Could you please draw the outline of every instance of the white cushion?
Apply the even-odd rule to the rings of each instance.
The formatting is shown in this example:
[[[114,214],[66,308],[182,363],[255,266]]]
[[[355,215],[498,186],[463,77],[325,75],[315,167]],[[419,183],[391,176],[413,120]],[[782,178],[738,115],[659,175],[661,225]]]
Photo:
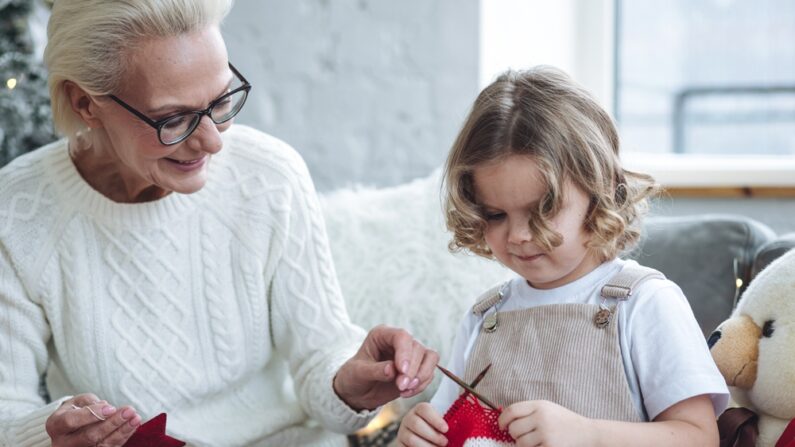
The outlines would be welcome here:
[[[332,253],[343,294],[352,320],[366,329],[382,323],[407,329],[427,346],[438,351],[445,365],[460,320],[480,293],[509,276],[509,271],[494,261],[463,253],[450,253],[447,247],[450,237],[444,225],[441,201],[440,172],[436,172],[427,177],[394,187],[377,189],[360,187],[338,190],[321,196]],[[421,397],[427,400],[436,388],[437,380]]]

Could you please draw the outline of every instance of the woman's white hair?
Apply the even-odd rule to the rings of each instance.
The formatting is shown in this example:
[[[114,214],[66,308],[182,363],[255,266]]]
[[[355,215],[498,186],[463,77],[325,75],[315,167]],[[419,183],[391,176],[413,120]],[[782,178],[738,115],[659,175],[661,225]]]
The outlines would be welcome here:
[[[230,9],[233,0],[55,0],[47,29],[48,40],[44,55],[44,60],[49,72],[48,80],[54,124],[57,131],[71,138],[85,128],[85,124],[72,109],[64,88],[64,81],[72,81],[88,92],[99,95],[112,93],[118,89],[128,59],[128,51],[134,48],[140,41],[148,38],[174,36],[200,30],[206,27],[220,24]]]

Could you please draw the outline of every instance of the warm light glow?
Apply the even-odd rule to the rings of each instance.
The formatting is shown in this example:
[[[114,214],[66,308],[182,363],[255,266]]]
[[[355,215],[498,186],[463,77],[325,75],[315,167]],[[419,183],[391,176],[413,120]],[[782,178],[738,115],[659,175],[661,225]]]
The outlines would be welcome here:
[[[736,281],[736,288],[738,289],[742,287],[743,285],[743,280],[739,278],[737,278]]]
[[[15,88],[17,84],[17,80],[15,78],[12,78],[8,79],[6,84],[8,88],[9,89],[13,89]]]
[[[386,405],[379,413],[367,426],[356,432],[357,435],[363,436],[367,436],[384,428],[396,419],[396,412],[391,405]]]

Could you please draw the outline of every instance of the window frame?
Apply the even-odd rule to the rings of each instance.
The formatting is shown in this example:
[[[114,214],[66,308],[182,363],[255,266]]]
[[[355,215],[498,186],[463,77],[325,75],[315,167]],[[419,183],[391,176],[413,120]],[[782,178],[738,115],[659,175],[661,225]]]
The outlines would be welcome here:
[[[623,149],[622,158],[627,168],[645,172],[653,176],[672,196],[749,197],[795,197],[795,157],[783,155],[738,155],[728,154],[724,157],[674,153],[648,153]],[[602,23],[588,23],[578,41],[578,53],[582,54],[589,41],[609,36],[611,49],[609,56],[601,58],[596,65],[591,65],[579,73],[581,80],[588,86],[588,73],[608,73],[612,81],[601,99],[619,122],[618,108],[620,91],[618,75],[621,67],[619,33],[621,21],[621,2],[626,0],[601,0],[612,13],[607,19],[602,15],[587,14],[587,7],[579,12],[577,20],[583,23],[598,21]],[[588,30],[600,30],[600,35],[588,35]],[[589,0],[578,0],[578,7]]]

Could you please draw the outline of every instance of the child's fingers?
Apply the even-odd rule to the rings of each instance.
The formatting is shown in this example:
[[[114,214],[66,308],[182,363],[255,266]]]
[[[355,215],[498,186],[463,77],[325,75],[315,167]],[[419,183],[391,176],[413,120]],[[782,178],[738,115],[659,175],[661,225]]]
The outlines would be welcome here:
[[[448,425],[444,419],[436,410],[432,405],[426,402],[416,405],[416,414],[438,432],[445,433],[448,431]]]
[[[443,444],[431,442],[423,438],[415,433],[409,433],[405,439],[400,440],[402,446],[411,447],[441,447],[446,446],[446,438]]]
[[[498,420],[500,429],[505,430],[514,420],[531,415],[535,410],[535,406],[534,401],[520,401],[522,402],[515,403],[509,406],[503,411]]]
[[[507,429],[510,435],[516,440],[525,436],[531,436],[524,441],[530,441],[538,434],[533,432],[537,429],[535,420],[531,417],[527,416],[521,418],[515,419],[507,425]],[[531,443],[528,445],[536,445]]]
[[[399,429],[398,438],[400,445],[413,446],[447,446],[447,440],[445,436],[440,433],[440,431],[446,432],[448,428],[446,422],[428,402],[418,404],[404,417]]]

